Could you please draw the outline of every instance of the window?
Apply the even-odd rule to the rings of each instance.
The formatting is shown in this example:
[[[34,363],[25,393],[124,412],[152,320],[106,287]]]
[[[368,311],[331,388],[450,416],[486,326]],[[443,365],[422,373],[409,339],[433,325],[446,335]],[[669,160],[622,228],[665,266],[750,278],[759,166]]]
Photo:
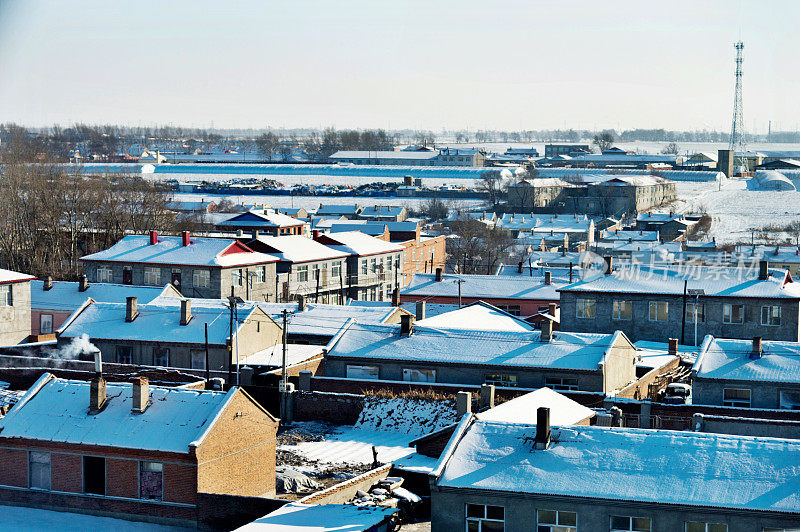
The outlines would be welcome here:
[[[515,387],[518,385],[517,376],[510,374],[487,374],[485,377],[485,384],[495,385],[501,387]]]
[[[584,299],[578,298],[576,304],[576,317],[581,318],[595,318],[595,311],[596,303],[594,299]]]
[[[686,532],[727,532],[727,524],[720,524],[700,522],[686,522]]]
[[[210,287],[210,271],[202,269],[195,269],[193,272],[193,286],[196,288],[206,288]]]
[[[610,527],[612,532],[627,532],[631,531],[636,532],[650,532],[651,528],[651,519],[649,518],[622,516],[611,516],[611,522]]]
[[[303,266],[298,266],[297,269],[297,281],[300,282],[307,282],[308,280],[308,273],[309,269],[307,264]]]
[[[140,498],[150,500],[162,500],[163,494],[163,464],[158,462],[141,461],[139,474]]]
[[[779,326],[781,323],[781,307],[777,305],[771,305],[767,306],[761,306],[761,324],[767,326]]]
[[[545,377],[545,386],[554,390],[559,391],[565,391],[578,390],[578,379],[570,377]]]
[[[101,457],[83,456],[83,489],[84,493],[100,495],[105,495],[105,458]]]
[[[366,275],[368,272],[368,266],[366,258],[361,261],[361,272],[359,272],[363,275]]]
[[[650,321],[666,321],[668,318],[668,302],[658,301],[651,301],[649,304],[649,317]]]
[[[723,323],[732,324],[742,324],[744,320],[744,305],[727,304],[723,304]]]
[[[122,364],[132,364],[132,348],[129,346],[117,346],[116,351],[116,362]]]
[[[160,285],[160,268],[156,267],[144,267],[144,284],[149,285],[153,285],[155,286]]]
[[[515,316],[521,316],[521,305],[497,305],[501,310]],[[547,309],[547,307],[544,308]]]
[[[378,269],[377,266],[377,260],[376,258],[372,258],[371,260],[370,258],[370,272],[375,273],[376,273]]]
[[[0,285],[0,306],[13,306],[12,284],[6,284],[4,285]]]
[[[577,532],[577,516],[576,512],[572,512],[549,510],[537,510],[537,532]]]
[[[110,283],[114,281],[112,281],[113,271],[110,266],[98,266],[97,271],[97,282],[102,283]]]
[[[256,281],[259,283],[264,283],[266,280],[266,271],[267,267],[264,265],[257,267],[256,273],[257,273],[256,277]]]
[[[191,369],[206,370],[206,356],[204,350],[192,350],[190,353],[191,360],[190,361],[190,365]]]
[[[317,281],[322,281],[322,279],[320,273],[320,268],[319,264],[313,264],[311,268],[311,279],[316,282]]]
[[[370,298],[369,296],[369,300],[371,301],[376,301],[377,299],[377,288],[375,287],[373,287],[369,289]]]
[[[53,314],[40,314],[40,321],[39,334],[53,334]]]
[[[750,389],[726,388],[723,391],[723,406],[750,408],[751,403],[751,393]]]
[[[346,377],[349,378],[376,380],[379,380],[379,368],[375,366],[347,365],[346,368]]]
[[[51,454],[48,452],[29,451],[29,487],[34,489],[51,490]]]
[[[612,318],[618,320],[631,320],[632,316],[632,301],[614,300],[612,310]]]
[[[155,347],[153,350],[153,366],[169,367],[169,355],[170,353],[168,348]]]
[[[247,274],[246,270],[240,268],[236,274],[238,287],[239,286],[243,286],[244,285],[244,281]]]
[[[436,371],[431,369],[423,369],[403,368],[403,381],[414,382],[436,382]]]
[[[800,391],[792,390],[781,390],[779,393],[779,409],[796,410],[800,410]]]
[[[390,256],[386,256],[386,270],[388,271],[392,271],[393,269],[394,262],[394,258]]]
[[[122,273],[122,280],[123,284],[130,285],[131,285],[133,281],[132,278],[132,270],[130,266],[123,266]]]
[[[505,530],[504,523],[504,507],[475,504],[466,504],[466,528],[467,532],[502,532]]]
[[[685,318],[688,323],[694,323],[695,315],[695,303],[687,303],[686,308],[686,314]],[[705,303],[697,303],[697,319],[698,323],[705,323]]]
[[[331,274],[334,279],[339,278],[341,275],[341,264],[338,260],[332,263],[331,272]]]

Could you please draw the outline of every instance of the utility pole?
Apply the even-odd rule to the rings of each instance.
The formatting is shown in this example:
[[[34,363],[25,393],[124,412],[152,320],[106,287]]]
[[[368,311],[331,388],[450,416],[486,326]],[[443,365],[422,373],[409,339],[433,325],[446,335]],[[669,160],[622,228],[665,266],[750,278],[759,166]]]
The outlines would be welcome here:
[[[287,382],[286,353],[288,316],[288,312],[285,308],[282,312],[283,323],[282,340],[282,364],[281,383],[279,387],[280,397],[280,419],[287,419],[288,407],[287,402],[289,396]]]
[[[687,290],[688,280],[684,280],[683,303],[683,311],[681,335],[681,344],[685,346],[685,326],[686,318],[687,296]]]
[[[208,333],[208,324],[206,321],[205,326],[205,378],[207,382],[210,380],[210,371],[209,356]]]

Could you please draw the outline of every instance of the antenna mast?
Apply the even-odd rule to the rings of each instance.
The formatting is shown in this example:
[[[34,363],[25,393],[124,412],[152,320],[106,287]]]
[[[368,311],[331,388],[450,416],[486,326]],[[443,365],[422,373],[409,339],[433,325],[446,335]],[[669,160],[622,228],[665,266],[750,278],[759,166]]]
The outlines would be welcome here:
[[[735,43],[736,56],[735,81],[735,92],[733,116],[732,126],[729,144],[729,148],[732,152],[731,156],[735,157],[736,152],[744,153],[746,149],[744,133],[744,125],[742,99],[742,74],[743,50],[744,46],[742,40]]]

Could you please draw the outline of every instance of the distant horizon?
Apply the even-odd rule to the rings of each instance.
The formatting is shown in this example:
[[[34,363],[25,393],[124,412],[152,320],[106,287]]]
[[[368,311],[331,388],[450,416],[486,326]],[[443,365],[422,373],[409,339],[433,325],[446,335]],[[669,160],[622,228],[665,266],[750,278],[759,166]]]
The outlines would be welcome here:
[[[794,21],[800,19],[800,2],[709,0],[701,3],[679,0],[664,5],[622,0],[601,4],[589,0],[528,2],[517,0],[490,7],[476,0],[376,4],[360,0],[336,4],[310,0],[276,4],[244,0],[232,6],[203,0],[164,2],[141,0],[134,6],[90,0],[78,3],[47,0],[0,0],[0,121],[38,128],[59,124],[124,124],[131,127],[178,124],[186,128],[223,130],[302,129],[384,129],[388,131],[512,131],[569,129],[597,131],[663,128],[672,131],[730,131],[734,86],[734,41],[744,41],[744,115],[746,132],[764,135],[771,120],[773,132],[800,130],[800,72],[795,67],[800,40]]]

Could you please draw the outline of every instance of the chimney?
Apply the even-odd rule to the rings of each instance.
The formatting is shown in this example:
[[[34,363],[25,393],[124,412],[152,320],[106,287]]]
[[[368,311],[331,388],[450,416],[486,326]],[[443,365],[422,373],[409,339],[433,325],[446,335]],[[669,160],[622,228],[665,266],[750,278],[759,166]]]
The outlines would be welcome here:
[[[550,342],[552,339],[552,321],[549,319],[544,319],[541,323],[541,333],[540,338],[541,342]]]
[[[548,314],[552,315],[550,316],[555,316],[557,305],[556,303],[549,303],[548,306]]]
[[[48,291],[52,289],[53,285],[53,281],[52,277],[48,275],[45,279],[43,285],[43,289],[44,291]]]
[[[548,270],[544,272],[544,284],[546,285],[550,285],[551,283],[551,271]]]
[[[88,280],[86,275],[82,275],[79,281],[79,291],[81,292],[85,292],[88,288]],[[50,286],[52,289],[52,279],[50,282]]]
[[[238,238],[242,238],[243,236],[243,231],[242,229],[238,229],[236,233],[236,237]]]
[[[435,281],[439,282],[442,281],[442,275],[443,269],[441,268],[436,268],[435,273]]]
[[[191,305],[191,299],[182,299],[181,302],[181,306],[180,325],[183,326],[188,325],[192,318]]]
[[[763,356],[762,343],[762,337],[758,336],[753,337],[752,347],[752,351],[750,355],[750,359],[758,359]]]
[[[495,385],[484,384],[481,386],[480,395],[479,406],[481,410],[494,408],[495,404]]]
[[[426,301],[417,301],[416,303],[415,320],[417,321],[424,320],[426,316]]]
[[[759,260],[759,275],[758,279],[761,280],[767,280],[768,278],[768,274],[769,262],[765,260],[761,260],[760,262]]]
[[[149,234],[149,241],[150,245],[156,245],[158,242],[158,235],[157,231],[153,230],[151,230]]]
[[[463,391],[459,391],[456,398],[457,416],[459,419],[466,414],[471,412],[472,395],[471,392]]]
[[[392,306],[397,308],[400,304],[399,297],[399,290],[400,289],[396,288],[395,289],[392,293]]]
[[[313,236],[313,240],[317,241],[319,239],[320,235],[320,230],[316,229],[315,228],[312,232]]]
[[[305,310],[306,308],[306,303],[305,298],[302,294],[297,296],[298,306],[298,311],[301,312]]]
[[[90,400],[89,411],[95,413],[101,410],[105,406],[106,400],[106,382],[103,378],[101,372],[101,354],[98,350],[95,354],[95,359],[96,375],[90,382]]]
[[[550,422],[550,409],[546,407],[539,407],[537,410],[537,419],[535,441],[534,449],[539,450],[546,450],[549,445],[551,437]]]
[[[149,405],[149,382],[147,377],[141,376],[132,378],[132,405],[131,412],[137,414],[143,413]]]
[[[518,270],[517,270],[520,275],[523,271],[523,261],[519,261],[518,264]]]
[[[182,242],[182,246],[189,246],[190,244],[190,235],[189,231],[182,231],[181,234]]]
[[[678,350],[678,339],[676,338],[669,338],[668,341],[668,354],[672,356],[677,356]]]
[[[138,315],[138,311],[137,307],[138,305],[138,301],[137,297],[133,296],[128,296],[126,302],[126,309],[125,322],[133,322]]]
[[[401,334],[406,336],[411,335],[413,330],[413,326],[414,316],[407,314],[403,314],[401,317]]]
[[[256,229],[255,228],[252,232],[252,238],[253,240],[257,240],[259,236],[259,231]]]
[[[606,265],[606,275],[610,275],[613,271],[613,257],[609,256],[605,256],[604,258]]]

